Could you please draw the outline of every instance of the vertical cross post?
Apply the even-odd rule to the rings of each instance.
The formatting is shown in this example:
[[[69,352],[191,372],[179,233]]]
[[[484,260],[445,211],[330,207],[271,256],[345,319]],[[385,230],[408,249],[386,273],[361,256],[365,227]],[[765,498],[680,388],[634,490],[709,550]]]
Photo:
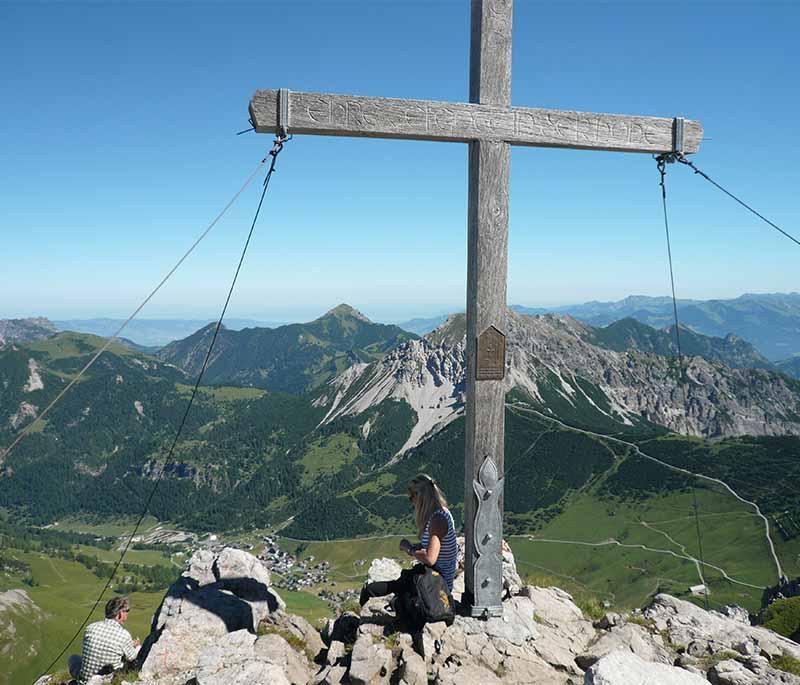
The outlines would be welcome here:
[[[506,142],[476,140],[469,144],[467,311],[467,345],[465,483],[464,523],[465,527],[465,600],[474,616],[488,616],[501,614],[502,571],[501,552],[502,531],[504,438],[504,389],[505,355],[510,145]],[[511,41],[513,0],[471,0],[470,102],[510,107],[511,103]]]

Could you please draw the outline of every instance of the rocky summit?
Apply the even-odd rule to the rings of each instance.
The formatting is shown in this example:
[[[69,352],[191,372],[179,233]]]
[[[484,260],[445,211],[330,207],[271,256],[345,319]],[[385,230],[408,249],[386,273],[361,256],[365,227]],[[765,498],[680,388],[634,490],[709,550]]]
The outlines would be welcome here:
[[[657,594],[646,609],[625,615],[609,613],[594,621],[585,616],[569,594],[556,587],[522,586],[511,551],[505,549],[503,616],[486,620],[457,615],[451,626],[435,622],[412,634],[399,631],[389,598],[372,598],[358,614],[346,611],[331,619],[319,631],[302,618],[288,613],[259,560],[242,550],[226,548],[219,552],[199,551],[189,561],[186,569],[168,591],[154,617],[151,632],[143,645],[138,673],[122,677],[121,682],[143,685],[412,685],[492,685],[500,683],[558,685],[740,685],[775,684],[800,685],[800,677],[780,669],[788,661],[800,659],[800,645],[762,627],[751,626],[745,611],[729,606],[722,612],[708,611],[668,595]],[[392,560],[380,559],[371,564],[370,577],[387,577],[401,570]],[[454,598],[458,600],[464,584],[462,572],[454,585]],[[35,685],[55,685],[59,682],[52,676],[44,676]],[[94,677],[90,685],[110,683],[112,677]]]

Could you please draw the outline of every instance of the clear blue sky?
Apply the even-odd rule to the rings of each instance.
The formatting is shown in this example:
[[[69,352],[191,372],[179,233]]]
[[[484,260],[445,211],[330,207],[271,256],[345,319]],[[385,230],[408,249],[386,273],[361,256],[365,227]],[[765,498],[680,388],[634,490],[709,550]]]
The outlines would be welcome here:
[[[469,1],[363,1],[50,3],[0,2],[0,62],[2,70],[0,145],[0,317],[44,314],[51,317],[126,316],[236,190],[272,141],[267,135],[233,135],[247,125],[248,100],[258,87],[460,101],[468,94]],[[703,122],[707,138],[694,162],[790,231],[800,232],[798,197],[800,10],[793,2],[542,2],[515,0],[512,98],[515,105],[695,118]],[[380,321],[463,309],[466,265],[466,145],[303,136],[290,141],[282,155],[229,316],[306,321],[344,300]],[[511,173],[509,303],[537,306],[669,292],[656,163],[647,155],[516,148]],[[685,169],[669,167],[669,185],[678,295],[699,298],[799,289],[800,250]],[[256,183],[142,317],[213,317],[218,312],[258,197]]]

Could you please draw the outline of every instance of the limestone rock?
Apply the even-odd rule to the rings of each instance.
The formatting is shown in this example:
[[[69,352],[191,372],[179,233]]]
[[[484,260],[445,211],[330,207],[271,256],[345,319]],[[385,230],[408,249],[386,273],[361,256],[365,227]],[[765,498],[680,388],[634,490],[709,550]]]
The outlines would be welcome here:
[[[608,612],[606,614],[593,624],[597,628],[606,630],[621,623],[622,619],[620,614],[613,612]]]
[[[335,619],[329,617],[320,631],[321,638],[326,645],[330,646],[332,640],[331,638],[334,628],[335,623]]]
[[[758,676],[736,660],[730,659],[719,662],[709,670],[708,677],[710,681],[716,685],[755,685],[763,681]]]
[[[716,685],[758,685],[767,684],[800,685],[800,677],[772,668],[766,658],[759,656],[753,656],[742,662],[732,659],[721,661],[713,666],[708,672],[708,679]]]
[[[590,621],[584,618],[582,612],[574,603],[569,594],[557,588],[544,588],[529,586],[523,589],[523,596],[529,597],[532,604],[532,609],[536,616],[539,636],[533,643],[533,649],[540,658],[552,666],[570,674],[582,675],[575,661],[576,656],[585,652],[588,646],[595,638],[595,631]]]
[[[254,580],[269,587],[271,583],[270,573],[258,558],[242,550],[225,547],[212,562],[212,571],[216,580],[236,580],[241,578]]]
[[[370,598],[364,605],[361,610],[361,619],[368,618],[370,623],[377,623],[382,625],[386,625],[393,622],[396,618],[396,614],[391,604],[389,597],[382,597]]]
[[[145,641],[140,655],[143,661],[140,673],[141,680],[155,679],[183,684],[194,676],[201,653],[228,634],[244,630],[254,635],[258,624],[284,605],[264,581],[270,577],[257,559],[242,551],[225,549],[217,555],[205,550],[195,553],[189,561],[187,569],[168,590],[154,618],[151,633]],[[253,572],[253,576],[240,575]]]
[[[720,613],[727,617],[749,626],[751,625],[749,612],[743,607],[733,604],[723,606],[720,610]]]
[[[398,665],[398,674],[401,681],[407,685],[428,685],[427,669],[424,659],[414,650],[411,636],[403,633],[398,633],[398,645],[399,656]]]
[[[393,669],[392,653],[380,641],[376,642],[370,632],[360,632],[353,647],[349,675],[352,685],[388,685]]]
[[[515,558],[511,549],[504,539],[502,542],[502,567],[503,589],[503,597],[512,597],[519,594],[524,584],[519,575],[516,566]]]
[[[272,628],[289,633],[301,641],[305,647],[305,651],[312,661],[326,648],[319,633],[307,620],[299,616],[289,614],[279,611],[266,617],[260,624],[260,628]]]
[[[348,670],[346,666],[326,666],[315,676],[312,682],[316,685],[339,685],[344,682]]]
[[[655,622],[656,630],[666,630],[672,643],[685,645],[692,650],[714,653],[725,650],[734,650],[743,643],[752,642],[759,652],[771,657],[778,656],[784,653],[800,660],[800,645],[765,628],[758,626],[752,626],[714,611],[707,612],[691,603],[665,594],[660,594],[655,596],[651,605],[644,611],[644,615]],[[691,643],[696,643],[702,647],[694,648]]]
[[[385,558],[379,558],[373,560],[368,571],[368,582],[389,581],[398,579],[400,577],[402,568],[395,559]]]
[[[438,685],[502,685],[504,681],[499,678],[497,674],[481,666],[469,666],[465,668],[454,665],[448,665],[446,668],[442,669],[434,682]]]
[[[517,596],[503,602],[504,616],[485,620],[458,616],[449,628],[443,623],[425,624],[419,640],[429,676],[437,683],[490,683],[494,682],[513,683],[567,683],[571,674],[581,674],[574,662],[574,654],[567,651],[569,664],[556,669],[536,652],[541,638],[541,627],[534,620],[534,602],[529,596]]]
[[[344,643],[337,641],[333,641],[328,649],[326,657],[326,662],[329,666],[342,665],[345,660],[346,651]]]
[[[618,650],[603,657],[587,670],[584,681],[585,685],[656,685],[707,685],[708,680],[686,670],[663,664],[645,661],[630,651]]]
[[[576,662],[582,669],[587,669],[605,655],[618,650],[628,650],[646,661],[671,665],[674,660],[672,653],[666,648],[660,635],[651,635],[644,627],[634,624],[626,624],[613,627],[591,644],[585,652],[576,657]]]
[[[451,592],[453,599],[457,602],[461,602],[463,594],[465,590],[465,577],[463,572],[456,574],[454,579],[452,592]]]
[[[199,550],[193,554],[188,563],[187,569],[182,574],[184,577],[193,579],[200,586],[208,585],[216,581],[217,579],[213,571],[215,556],[213,552],[209,550]]]
[[[196,679],[197,685],[253,685],[257,683],[273,683],[285,685],[306,685],[312,677],[312,672],[305,657],[299,654],[280,636],[273,634],[257,637],[243,630],[226,635],[213,646],[209,647],[201,654],[197,664]]]

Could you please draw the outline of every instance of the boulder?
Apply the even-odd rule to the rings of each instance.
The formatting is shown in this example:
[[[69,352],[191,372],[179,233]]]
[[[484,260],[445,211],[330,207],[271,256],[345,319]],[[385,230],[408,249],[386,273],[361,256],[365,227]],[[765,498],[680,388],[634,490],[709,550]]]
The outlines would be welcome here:
[[[259,627],[259,632],[282,632],[290,634],[299,640],[304,646],[306,653],[311,660],[315,660],[325,649],[325,645],[318,631],[304,618],[278,611],[263,619]]]
[[[740,606],[733,604],[723,606],[720,610],[720,613],[728,618],[735,620],[746,625],[751,625],[750,616],[748,610]]]
[[[312,678],[312,671],[305,656],[300,654],[278,635],[270,634],[258,637],[246,631],[242,630],[224,636],[213,646],[206,648],[201,654],[198,660],[195,677],[197,685],[253,685],[257,683],[265,683],[285,685],[306,685]]]
[[[194,677],[200,655],[228,634],[243,630],[254,635],[260,622],[285,606],[275,592],[265,582],[270,576],[257,559],[245,552],[226,548],[216,555],[206,550],[201,550],[192,556],[184,573],[168,590],[154,618],[150,634],[145,641],[141,652],[142,666],[139,677],[144,681],[159,679],[166,683],[172,681],[182,684]]]
[[[460,616],[449,627],[442,623],[426,624],[418,640],[418,647],[424,658],[429,677],[433,677],[435,683],[457,683],[461,684],[482,682],[525,683],[538,682],[555,684],[568,682],[571,675],[582,674],[573,662],[574,654],[569,653],[569,662],[565,668],[558,658],[559,666],[555,667],[538,653],[537,646],[542,637],[541,628],[534,619],[534,604],[532,598],[522,595],[503,601],[503,616],[486,620]]]
[[[516,566],[515,558],[511,549],[504,539],[502,542],[502,566],[503,588],[503,598],[512,597],[519,594],[524,585],[518,573]]]
[[[346,666],[325,666],[314,678],[312,681],[315,685],[339,685],[345,681],[346,675],[348,670]]]
[[[658,631],[667,631],[670,641],[674,644],[685,645],[691,651],[714,653],[726,650],[737,651],[736,647],[746,642],[752,642],[760,654],[764,654],[771,658],[785,653],[800,660],[800,645],[761,626],[753,626],[744,623],[738,618],[732,618],[716,611],[706,611],[690,602],[678,599],[666,594],[657,594],[643,615],[653,620]],[[696,647],[692,648],[692,643],[697,643]]]
[[[720,662],[711,667],[708,673],[708,679],[715,685],[756,685],[762,681],[758,675],[748,669],[741,663],[732,659],[728,659]]]
[[[411,636],[404,633],[397,633],[398,669],[399,680],[407,685],[428,685],[428,680],[427,671],[424,659],[414,650]]]
[[[532,645],[536,654],[553,667],[574,675],[583,675],[575,661],[576,656],[584,653],[595,637],[596,633],[590,621],[584,618],[582,612],[574,603],[569,594],[557,588],[544,588],[529,586],[522,590],[522,595],[530,598],[538,627],[539,635]]]
[[[593,624],[596,628],[606,630],[621,623],[622,622],[622,618],[620,614],[612,612],[608,612]]]
[[[376,641],[374,636],[370,632],[360,631],[352,650],[349,677],[352,685],[388,685],[393,671],[393,663],[392,652],[380,641]]]
[[[327,665],[332,666],[343,665],[346,660],[346,651],[344,643],[337,641],[333,641],[328,649],[326,656],[326,661]]]
[[[361,609],[361,615],[362,621],[368,618],[370,623],[375,623],[383,625],[387,625],[393,623],[397,617],[390,600],[390,597],[381,597],[371,598],[365,603]]]
[[[790,685],[800,685],[800,677],[772,668],[766,658],[759,656],[753,656],[742,662],[734,659],[720,661],[709,669],[707,676],[710,681],[716,685],[761,685],[762,683]]]
[[[373,560],[368,571],[368,575],[367,582],[389,581],[398,579],[400,577],[402,568],[395,559],[385,558],[379,558]]]
[[[700,676],[683,669],[659,663],[654,663],[643,660],[632,652],[627,650],[618,650],[603,657],[587,670],[584,679],[584,685],[656,685],[707,685],[708,681]]]
[[[645,661],[673,665],[674,659],[672,652],[666,648],[660,635],[653,635],[642,626],[631,623],[613,627],[588,646],[587,650],[576,657],[576,662],[581,668],[586,669],[606,655],[618,650],[628,650]]]

